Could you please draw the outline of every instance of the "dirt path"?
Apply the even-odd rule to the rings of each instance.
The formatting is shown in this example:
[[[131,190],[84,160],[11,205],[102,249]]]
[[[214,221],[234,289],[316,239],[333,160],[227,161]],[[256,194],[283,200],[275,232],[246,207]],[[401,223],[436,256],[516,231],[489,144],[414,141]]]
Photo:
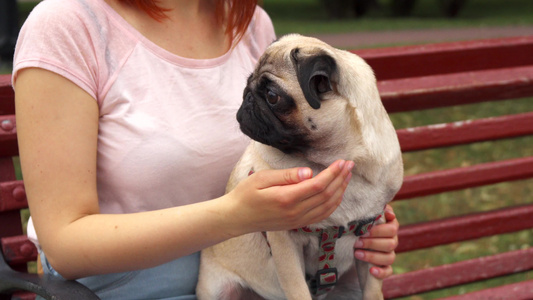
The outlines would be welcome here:
[[[496,38],[518,36],[533,35],[533,26],[521,26],[518,27],[471,28],[443,29],[408,30],[404,31],[357,32],[353,33],[335,34],[310,34],[334,46],[347,49],[383,46],[413,44],[418,44],[467,40]]]

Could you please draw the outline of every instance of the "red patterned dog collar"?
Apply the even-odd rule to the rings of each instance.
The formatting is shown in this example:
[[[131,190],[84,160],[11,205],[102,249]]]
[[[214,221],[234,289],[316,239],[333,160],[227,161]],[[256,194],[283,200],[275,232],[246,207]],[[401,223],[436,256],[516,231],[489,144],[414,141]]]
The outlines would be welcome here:
[[[344,234],[353,234],[357,236],[361,236],[367,233],[372,227],[375,222],[381,218],[382,214],[375,217],[361,221],[353,221],[348,224],[347,228],[340,226],[334,226],[323,228],[312,229],[308,227],[294,229],[291,231],[302,233],[316,235],[319,239],[319,249],[318,270],[314,277],[308,282],[312,293],[316,295],[320,295],[331,291],[333,287],[336,283],[338,278],[335,260],[335,247],[337,239],[341,238]]]

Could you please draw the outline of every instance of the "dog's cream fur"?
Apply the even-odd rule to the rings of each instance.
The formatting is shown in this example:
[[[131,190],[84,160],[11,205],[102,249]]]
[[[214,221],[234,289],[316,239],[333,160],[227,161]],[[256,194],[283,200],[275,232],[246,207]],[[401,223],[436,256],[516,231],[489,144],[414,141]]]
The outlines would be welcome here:
[[[279,169],[308,166],[317,174],[338,159],[350,160],[355,162],[351,180],[341,204],[328,218],[318,223],[310,225],[311,228],[345,225],[350,221],[367,219],[381,213],[385,204],[391,200],[401,185],[403,177],[403,168],[399,143],[394,129],[380,99],[373,72],[363,59],[349,52],[336,49],[316,39],[295,35],[289,35],[272,44],[262,57],[248,84],[253,89],[256,81],[263,76],[267,76],[293,98],[297,108],[286,120],[298,128],[299,132],[305,132],[312,145],[302,153],[287,153],[253,140],[233,171],[227,187],[228,192],[249,175],[250,170]],[[244,289],[250,289],[266,299],[313,299],[305,280],[305,274],[315,274],[317,270],[318,242],[317,237],[287,231],[267,232],[267,237],[270,247],[261,233],[253,233],[231,239],[202,251],[200,271],[197,293],[199,299],[238,299],[237,294]],[[382,299],[381,281],[369,274],[369,263],[354,260],[353,247],[357,237],[348,234],[337,241],[335,251],[339,282],[333,291],[315,299]],[[321,94],[320,108],[311,108],[298,81],[297,65],[319,55],[331,57],[337,66],[330,80],[331,91]]]

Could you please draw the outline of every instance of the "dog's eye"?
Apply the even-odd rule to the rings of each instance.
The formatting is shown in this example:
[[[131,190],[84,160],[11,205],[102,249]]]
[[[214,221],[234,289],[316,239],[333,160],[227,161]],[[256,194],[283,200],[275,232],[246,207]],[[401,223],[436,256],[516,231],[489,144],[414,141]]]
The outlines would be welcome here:
[[[270,90],[267,90],[266,95],[266,99],[269,103],[273,105],[277,103],[280,99],[280,96],[278,95],[274,92]]]

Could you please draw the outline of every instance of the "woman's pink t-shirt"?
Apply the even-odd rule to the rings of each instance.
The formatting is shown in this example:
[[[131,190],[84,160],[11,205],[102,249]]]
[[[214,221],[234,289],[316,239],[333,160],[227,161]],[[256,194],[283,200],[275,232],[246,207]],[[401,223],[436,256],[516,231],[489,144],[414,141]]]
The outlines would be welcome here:
[[[188,204],[215,198],[222,195],[231,170],[248,143],[248,139],[240,132],[235,116],[241,102],[246,80],[263,51],[276,38],[271,21],[262,8],[257,8],[253,19],[242,40],[223,56],[212,59],[190,59],[177,56],[157,46],[138,32],[102,0],[46,0],[36,7],[22,28],[15,53],[13,82],[22,68],[35,67],[46,69],[66,77],[92,96],[99,105],[99,125],[97,163],[97,186],[101,213],[129,213],[159,209]]]

